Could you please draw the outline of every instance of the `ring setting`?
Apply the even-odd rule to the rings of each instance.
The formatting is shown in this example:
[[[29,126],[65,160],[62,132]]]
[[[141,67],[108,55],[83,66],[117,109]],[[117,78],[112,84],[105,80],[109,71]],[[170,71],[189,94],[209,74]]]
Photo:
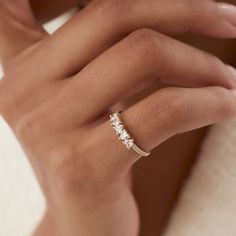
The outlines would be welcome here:
[[[138,155],[147,157],[148,156],[152,153],[150,152],[146,152],[136,145],[134,140],[129,133],[122,120],[121,115],[121,110],[110,115],[110,121],[112,126],[116,133],[116,134],[118,137],[126,147],[129,150],[133,149]]]

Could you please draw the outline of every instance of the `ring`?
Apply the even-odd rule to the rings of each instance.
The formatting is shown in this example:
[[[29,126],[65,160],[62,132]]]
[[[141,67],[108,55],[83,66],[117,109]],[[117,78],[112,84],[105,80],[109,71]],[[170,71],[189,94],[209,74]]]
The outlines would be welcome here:
[[[121,110],[110,115],[110,121],[112,126],[116,133],[116,134],[118,137],[127,148],[129,150],[133,149],[136,153],[142,157],[146,157],[150,155],[151,153],[152,152],[147,152],[143,150],[137,145],[136,145],[134,140],[129,133],[122,120],[121,115]]]

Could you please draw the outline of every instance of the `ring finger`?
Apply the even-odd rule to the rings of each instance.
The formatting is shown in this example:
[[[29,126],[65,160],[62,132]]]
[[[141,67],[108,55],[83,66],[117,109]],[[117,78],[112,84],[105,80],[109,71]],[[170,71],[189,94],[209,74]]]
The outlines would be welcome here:
[[[126,110],[122,114],[122,118],[131,136],[135,139],[135,143],[143,149],[148,151],[154,148],[169,138],[179,133],[185,132],[215,123],[220,122],[226,119],[236,116],[236,94],[235,90],[230,90],[220,87],[207,87],[205,88],[165,88],[151,95],[145,99]],[[138,160],[139,156],[132,149],[128,150],[122,142],[117,137],[108,120],[93,130],[94,137],[90,137],[91,142],[97,142],[91,145],[98,145],[100,150],[104,150],[103,158],[96,161],[96,154],[94,162],[98,169],[106,167],[105,173],[110,173],[110,176],[116,177],[121,175],[129,169],[132,164]]]
[[[63,103],[64,96],[68,98],[67,103],[68,105],[59,110],[58,117],[64,117],[64,120],[71,120],[64,116],[70,115],[76,118],[76,114],[84,114],[80,119],[86,120],[102,114],[115,104],[145,88],[156,80],[169,84],[187,87],[194,87],[211,86],[215,85],[230,88],[236,87],[236,79],[229,67],[215,57],[161,34],[149,29],[141,29],[131,34],[126,38],[108,50],[93,61],[67,83],[62,95],[59,103]],[[86,104],[86,107],[82,106],[78,106],[77,101],[81,104]]]

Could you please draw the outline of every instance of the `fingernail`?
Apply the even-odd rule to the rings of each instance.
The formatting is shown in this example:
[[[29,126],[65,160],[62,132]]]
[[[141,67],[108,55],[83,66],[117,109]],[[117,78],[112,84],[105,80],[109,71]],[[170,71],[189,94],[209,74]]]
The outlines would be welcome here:
[[[231,89],[233,90],[230,90],[235,97],[236,95],[236,89]]]
[[[233,84],[236,89],[236,70],[233,66],[227,65],[228,68],[230,72]]]
[[[236,6],[234,5],[233,5],[226,3],[218,3],[218,6],[220,10],[224,15],[227,21],[231,24],[235,26],[236,26]]]
[[[232,76],[235,80],[236,82],[236,69],[232,66],[228,65],[229,70]]]

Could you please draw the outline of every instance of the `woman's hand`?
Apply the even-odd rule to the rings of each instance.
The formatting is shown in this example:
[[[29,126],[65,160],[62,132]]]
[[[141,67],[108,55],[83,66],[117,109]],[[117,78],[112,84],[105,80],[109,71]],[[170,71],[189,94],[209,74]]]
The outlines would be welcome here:
[[[1,1],[0,18],[0,47],[1,57],[4,63],[5,75],[0,84],[0,112],[13,130],[25,151],[37,176],[48,203],[48,210],[44,223],[36,234],[41,235],[102,235],[137,235],[139,227],[138,212],[132,194],[130,180],[130,168],[140,158],[133,150],[128,150],[117,138],[108,120],[108,115],[114,106],[156,82],[171,84],[176,87],[163,88],[123,111],[123,119],[138,145],[147,150],[151,150],[171,136],[230,118],[236,115],[236,71],[213,56],[182,43],[163,34],[172,34],[190,32],[221,37],[236,37],[235,7],[219,4],[209,0],[197,1],[184,0],[178,1],[165,0],[131,1],[96,0],[50,37],[32,17],[26,1],[22,13],[13,10],[16,5]]]

